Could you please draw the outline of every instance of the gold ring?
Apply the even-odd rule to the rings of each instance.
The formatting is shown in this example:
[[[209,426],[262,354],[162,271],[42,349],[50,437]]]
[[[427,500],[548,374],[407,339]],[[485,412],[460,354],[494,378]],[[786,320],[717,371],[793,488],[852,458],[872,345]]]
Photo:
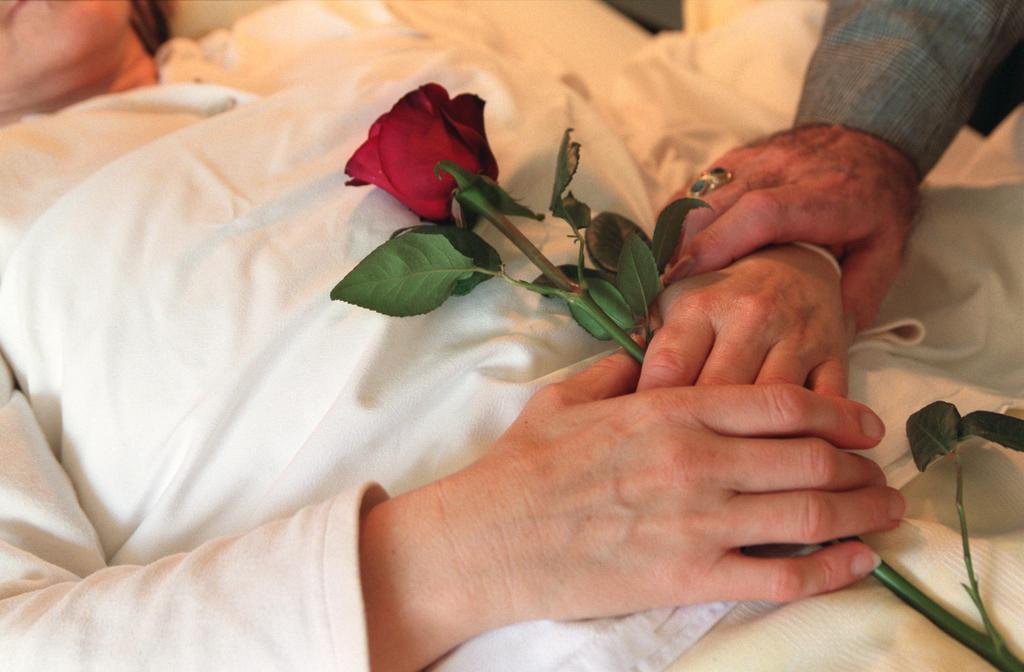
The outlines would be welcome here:
[[[700,197],[730,182],[733,178],[732,172],[723,167],[715,167],[710,170],[703,172],[691,185],[689,191],[690,195],[694,197]]]

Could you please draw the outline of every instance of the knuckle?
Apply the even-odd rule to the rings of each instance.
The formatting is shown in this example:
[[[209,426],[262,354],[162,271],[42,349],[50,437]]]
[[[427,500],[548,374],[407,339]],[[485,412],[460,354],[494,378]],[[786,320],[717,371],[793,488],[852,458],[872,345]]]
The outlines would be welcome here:
[[[733,376],[726,372],[713,371],[702,374],[699,381],[700,385],[704,385],[717,386],[739,384],[741,382]]]
[[[546,408],[561,408],[567,406],[569,402],[569,390],[564,384],[558,383],[551,383],[540,388],[533,396],[530,401],[530,405],[543,409]]]
[[[808,439],[802,451],[803,455],[803,469],[809,480],[816,487],[822,487],[834,482],[839,477],[839,468],[838,455],[835,449],[825,441],[820,439]]]
[[[841,579],[842,575],[835,563],[827,558],[819,557],[815,558],[816,578],[815,576],[816,585],[810,586],[805,585],[804,589],[809,593],[816,593],[826,591],[831,589],[837,587]]]
[[[699,315],[706,316],[702,319],[707,319],[707,316],[715,313],[719,299],[715,296],[715,292],[711,291],[701,291],[699,289],[685,295],[686,306]]]
[[[803,590],[803,579],[794,563],[784,563],[772,575],[768,584],[769,600],[777,602],[789,602],[801,597]]]
[[[778,197],[769,191],[762,189],[755,189],[744,194],[738,201],[744,208],[749,210],[759,221],[774,220],[781,214],[783,208],[781,202]]]
[[[645,358],[645,369],[654,367],[667,368],[673,369],[678,368],[678,364],[684,360],[685,356],[684,351],[678,346],[678,342],[672,339],[671,334],[658,341],[652,343],[649,354]]]
[[[757,382],[764,385],[774,385],[797,384],[803,381],[797,381],[792,377],[782,373],[768,373],[760,376]]]
[[[674,442],[666,441],[660,448],[658,455],[651,460],[656,470],[658,484],[675,496],[682,492],[687,492],[695,489],[707,489],[707,480],[705,475],[711,468],[709,455],[702,451],[681,449]]]
[[[767,412],[772,423],[780,428],[794,427],[808,414],[808,399],[803,393],[803,389],[793,384],[766,385],[763,389],[766,396]]]
[[[750,323],[759,324],[767,320],[777,312],[779,307],[778,302],[775,296],[763,293],[758,293],[754,294],[747,294],[736,298],[735,304],[737,313],[742,316]]]
[[[672,388],[662,388],[653,392],[648,402],[651,419],[658,422],[667,422],[678,414],[682,405],[682,401]],[[674,367],[672,369],[673,374],[678,374],[678,369]]]
[[[833,518],[832,508],[828,500],[821,493],[809,492],[802,495],[796,508],[796,533],[799,540],[805,543],[815,543],[823,541],[829,537]]]

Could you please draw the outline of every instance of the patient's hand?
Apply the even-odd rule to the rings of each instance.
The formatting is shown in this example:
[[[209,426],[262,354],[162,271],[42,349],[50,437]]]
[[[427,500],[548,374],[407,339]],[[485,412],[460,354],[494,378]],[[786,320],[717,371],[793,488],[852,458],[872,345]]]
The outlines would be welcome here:
[[[639,389],[694,384],[792,383],[833,395],[846,394],[846,356],[848,341],[840,296],[838,274],[823,256],[801,247],[789,245],[763,249],[720,271],[694,276],[668,286],[658,299],[663,326],[657,330],[646,353]]]
[[[568,380],[540,391],[485,458],[451,477],[376,506],[366,517],[361,536],[361,568],[374,670],[412,669],[427,664],[453,646],[487,630],[525,620],[599,617],[652,608],[725,599],[764,599],[786,601],[844,587],[870,572],[877,559],[862,542],[842,542],[801,558],[753,558],[739,552],[741,547],[772,542],[811,543],[895,527],[905,504],[871,460],[837,450],[873,447],[884,431],[880,420],[866,407],[844,399],[819,395],[793,385],[666,388],[633,394],[640,368],[631,358],[619,353]]]

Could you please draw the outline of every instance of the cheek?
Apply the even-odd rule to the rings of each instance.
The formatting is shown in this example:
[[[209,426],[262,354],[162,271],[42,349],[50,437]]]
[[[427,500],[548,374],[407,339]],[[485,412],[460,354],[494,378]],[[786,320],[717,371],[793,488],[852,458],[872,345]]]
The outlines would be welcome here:
[[[127,0],[75,0],[71,2],[59,1],[49,3],[52,24],[49,33],[49,48],[55,57],[61,58],[66,66],[77,65],[76,61],[101,58],[105,52],[112,52],[119,49],[124,37],[130,30],[130,6]]]
[[[68,79],[83,77],[109,66],[117,57],[125,36],[130,29],[130,6],[127,0],[29,0],[0,34],[0,59],[3,63],[0,81],[6,88],[38,86],[48,88]]]

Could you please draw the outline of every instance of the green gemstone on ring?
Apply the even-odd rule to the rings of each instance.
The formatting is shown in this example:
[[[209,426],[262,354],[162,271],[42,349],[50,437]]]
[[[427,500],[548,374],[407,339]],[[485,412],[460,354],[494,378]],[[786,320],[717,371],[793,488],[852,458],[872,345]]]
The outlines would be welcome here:
[[[716,177],[723,177],[729,172],[725,168],[721,167],[716,167],[711,169],[710,174]]]

